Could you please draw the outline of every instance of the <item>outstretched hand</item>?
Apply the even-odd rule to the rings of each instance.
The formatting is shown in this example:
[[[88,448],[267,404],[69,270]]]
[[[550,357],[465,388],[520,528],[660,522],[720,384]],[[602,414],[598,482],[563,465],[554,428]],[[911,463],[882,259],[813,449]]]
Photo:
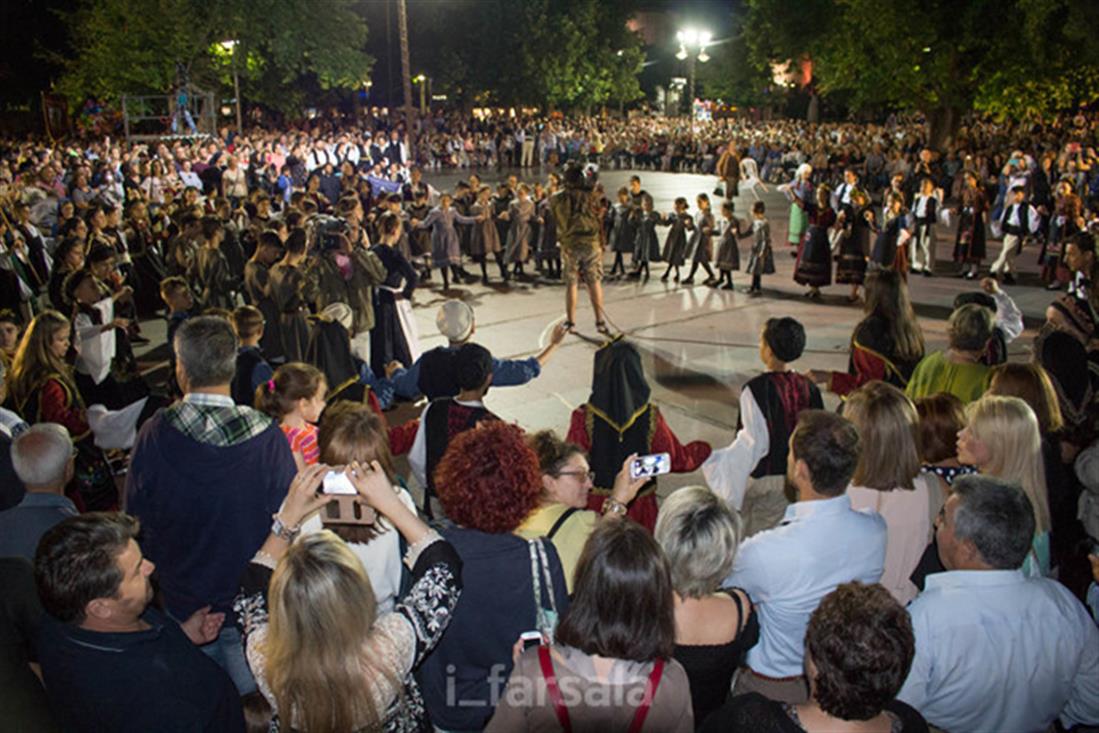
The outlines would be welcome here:
[[[225,619],[225,614],[221,612],[217,613],[211,613],[211,606],[206,606],[197,610],[186,620],[180,624],[180,628],[193,643],[200,646],[216,640]]]

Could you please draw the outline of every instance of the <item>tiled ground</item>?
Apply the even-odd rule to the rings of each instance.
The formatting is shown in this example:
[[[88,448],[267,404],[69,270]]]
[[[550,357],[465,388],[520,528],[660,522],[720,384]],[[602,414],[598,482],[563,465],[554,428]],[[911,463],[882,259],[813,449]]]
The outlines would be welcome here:
[[[606,309],[615,327],[633,339],[644,354],[655,400],[681,441],[704,439],[716,445],[732,440],[737,420],[736,397],[744,381],[758,372],[758,331],[768,317],[790,314],[802,321],[808,333],[808,348],[799,368],[846,368],[848,341],[862,310],[845,303],[846,285],[826,289],[824,300],[815,303],[805,299],[791,277],[794,263],[785,246],[787,206],[781,196],[773,192],[764,195],[776,246],[777,273],[764,279],[765,297],[754,300],[741,293],[659,282],[660,264],[650,282],[607,283]],[[563,288],[559,285],[519,285],[508,290],[475,284],[454,291],[476,309],[477,341],[499,356],[514,357],[535,354],[546,341],[552,324],[563,317]],[[583,338],[569,337],[537,380],[525,387],[493,389],[486,399],[492,411],[529,429],[552,428],[565,432],[571,410],[588,398],[593,356],[596,346]],[[946,320],[954,295],[975,285],[949,275],[952,234],[941,231],[939,246],[940,277],[912,279],[911,292],[931,349],[943,346]],[[1051,297],[1037,283],[1034,252],[1026,252],[1018,259],[1025,273],[1022,284],[1009,290],[1027,316],[1028,332],[1011,346],[1013,358],[1027,358],[1032,335]],[[677,195],[693,199],[697,193],[712,191],[715,181],[710,176],[641,172],[644,188],[654,196],[657,210],[666,212]],[[443,297],[439,291],[424,289],[415,294],[416,315],[425,350],[442,342],[434,326],[434,314]],[[602,179],[611,194],[627,181],[629,172],[603,171]],[[582,296],[578,320],[582,333],[594,334],[592,311]],[[702,480],[698,473],[664,480],[663,490]],[[450,186],[458,175],[427,176],[436,187]],[[750,200],[739,198],[737,212],[748,212]],[[150,336],[162,338],[162,326],[150,324]],[[416,410],[406,405],[392,417],[415,414]],[[743,274],[736,274],[738,287],[746,283]],[[485,183],[495,183],[495,175],[484,175]]]

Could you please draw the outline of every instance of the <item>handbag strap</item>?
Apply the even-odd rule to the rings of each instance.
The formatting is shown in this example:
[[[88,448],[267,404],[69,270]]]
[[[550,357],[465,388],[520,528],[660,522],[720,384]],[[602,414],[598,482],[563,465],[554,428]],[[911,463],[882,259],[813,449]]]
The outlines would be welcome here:
[[[541,645],[538,649],[540,667],[547,686],[547,691],[554,707],[557,718],[564,732],[571,733],[571,722],[560,690],[558,685],[550,655],[549,646]]]
[[[655,663],[652,671],[646,683],[643,700],[636,711],[633,720],[629,729],[629,733],[640,733],[649,712],[655,692],[661,680],[664,667],[664,659],[658,658]]]

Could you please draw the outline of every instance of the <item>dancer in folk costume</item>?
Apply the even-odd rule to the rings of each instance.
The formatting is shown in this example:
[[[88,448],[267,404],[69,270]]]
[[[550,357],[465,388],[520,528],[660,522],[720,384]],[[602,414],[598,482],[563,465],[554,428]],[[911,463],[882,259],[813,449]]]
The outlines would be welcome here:
[[[813,171],[812,166],[807,163],[803,163],[797,168],[794,180],[779,187],[780,191],[784,193],[791,202],[789,215],[788,242],[792,247],[799,247],[808,226],[807,210],[806,206],[812,206],[814,201],[813,186],[810,180]]]
[[[689,212],[689,206],[686,198],[680,197],[674,201],[675,210],[665,221],[670,227],[665,240],[662,257],[669,265],[660,279],[666,283],[674,267],[675,273],[675,282],[679,282],[680,276],[680,268],[684,264],[687,245],[687,234],[694,229],[693,220]]]
[[[421,264],[420,280],[429,280],[431,276],[432,252],[431,233],[424,229],[410,228],[409,235],[409,244],[413,257],[413,261]],[[405,209],[410,221],[422,221],[426,219],[432,208],[429,202],[429,194],[427,190],[418,189],[413,192],[413,202]]]
[[[837,284],[850,284],[852,289],[847,301],[854,303],[859,300],[859,289],[864,283],[873,230],[874,213],[868,196],[864,191],[857,189],[850,193],[849,203],[842,205],[837,224],[844,228],[845,233],[840,241],[835,280]]]
[[[831,190],[827,185],[822,185],[816,189],[815,201],[806,202],[796,196],[793,189],[787,189],[786,194],[795,206],[801,208],[806,214],[807,228],[798,249],[794,279],[797,283],[809,286],[806,296],[812,299],[821,299],[820,288],[831,284],[832,274],[831,251],[829,237],[829,230],[836,222],[836,215],[829,203]]]
[[[510,223],[504,254],[504,262],[514,266],[513,274],[519,278],[525,277],[524,264],[529,258],[533,237],[533,226],[537,221],[536,206],[530,197],[530,188],[525,184],[520,184],[517,190],[517,197],[510,204],[507,212],[499,216]]]
[[[503,283],[507,283],[510,279],[503,258],[503,252],[494,214],[494,208],[490,200],[491,188],[483,185],[478,191],[476,201],[470,210],[471,214],[479,222],[473,227],[470,245],[470,253],[474,260],[479,263],[482,274],[482,283],[488,285],[487,263],[490,256],[497,263]]]
[[[552,198],[560,189],[557,174],[551,174],[547,180],[544,198],[537,203],[537,214],[542,223],[539,232],[537,247],[537,257],[544,277],[560,280],[562,275],[562,266],[560,249],[557,239],[557,225],[551,209]]]
[[[412,220],[413,229],[430,229],[432,234],[432,260],[439,265],[442,274],[444,291],[449,289],[449,281],[448,272],[453,275],[456,283],[463,279],[459,268],[461,259],[460,242],[458,234],[455,228],[455,223],[468,224],[476,224],[478,220],[474,217],[461,215],[452,206],[452,198],[450,194],[445,193],[440,196],[440,204],[432,210],[424,221]]]
[[[598,510],[610,494],[614,478],[626,458],[633,454],[669,453],[672,473],[685,473],[697,469],[711,453],[710,444],[700,441],[681,444],[649,397],[651,390],[645,377],[639,352],[631,343],[617,337],[599,349],[595,356],[591,394],[588,401],[573,411],[566,439],[588,452],[594,486],[588,497],[588,508]],[[628,507],[628,516],[652,531],[657,516],[656,479],[647,483]]]
[[[1021,252],[1026,240],[1038,233],[1041,223],[1040,213],[1026,201],[1026,190],[1024,186],[1018,185],[1012,188],[1010,193],[1012,200],[1004,206],[1000,222],[1000,227],[1003,234],[1001,251],[990,268],[990,275],[997,278],[1002,275],[1003,283],[1011,285],[1015,284],[1016,269],[1014,263],[1016,256]]]
[[[636,239],[636,216],[632,205],[628,188],[623,187],[618,190],[616,203],[612,205],[610,212],[610,247],[616,256],[609,276],[625,276],[624,253],[633,251]]]
[[[884,221],[876,230],[876,239],[872,250],[868,267],[872,270],[894,270],[901,275],[902,280],[907,280],[907,241],[911,235],[906,211],[902,194],[892,193],[888,195]]]
[[[712,285],[717,282],[710,264],[713,257],[713,232],[715,228],[715,221],[710,205],[709,197],[705,194],[700,194],[696,200],[698,208],[694,221],[694,228],[688,243],[688,250],[692,265],[687,277],[681,284],[694,284],[694,275],[697,270],[701,266],[707,274],[707,279],[703,284]]]
[[[963,266],[960,275],[968,279],[977,279],[980,264],[986,254],[986,223],[988,208],[988,203],[977,173],[971,170],[965,172],[965,184],[959,209],[960,216],[954,251],[954,260]]]
[[[752,236],[752,244],[746,269],[752,278],[748,294],[756,298],[762,294],[761,283],[762,274],[774,274],[775,270],[769,223],[766,217],[766,209],[764,201],[756,201],[752,207],[752,225],[746,236]]]
[[[654,203],[652,197],[646,193],[641,197],[641,211],[637,218],[638,225],[635,238],[633,259],[634,269],[630,274],[630,278],[643,277],[644,281],[648,280],[650,276],[649,263],[661,260],[660,242],[656,233],[656,227],[664,223],[662,216],[653,209]]]
[[[716,263],[719,274],[719,279],[714,285],[726,290],[734,290],[732,272],[740,269],[740,258],[738,244],[738,237],[740,233],[740,223],[734,214],[734,201],[730,199],[721,203],[721,217],[718,221],[718,249]]]
[[[932,277],[935,263],[935,230],[937,219],[942,203],[942,190],[937,188],[933,179],[927,177],[921,181],[919,194],[915,197],[912,209],[915,231],[912,239],[911,266],[912,273],[921,273],[926,277]]]
[[[388,211],[381,218],[378,225],[380,241],[370,248],[386,268],[386,279],[374,289],[373,302],[375,314],[374,327],[370,332],[371,345],[370,350],[371,367],[376,375],[385,375],[387,367],[393,360],[409,366],[420,356],[419,339],[411,309],[411,299],[418,282],[415,270],[397,247],[403,225],[398,215]]]
[[[1048,240],[1039,257],[1039,263],[1043,266],[1042,277],[1049,290],[1058,290],[1073,277],[1064,261],[1066,245],[1077,232],[1081,231],[1085,224],[1083,217],[1083,206],[1080,197],[1074,192],[1071,180],[1063,178],[1057,185],[1054,201],[1054,208],[1050,223]]]

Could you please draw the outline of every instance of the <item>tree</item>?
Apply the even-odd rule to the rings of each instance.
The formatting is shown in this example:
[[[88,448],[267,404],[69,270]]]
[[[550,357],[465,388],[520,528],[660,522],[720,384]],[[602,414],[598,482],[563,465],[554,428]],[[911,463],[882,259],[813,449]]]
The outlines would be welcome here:
[[[847,92],[854,107],[884,106],[921,111],[927,118],[930,145],[940,148],[953,134],[966,110],[976,109],[1013,115],[1031,111],[1047,112],[1069,100],[1072,91],[1058,79],[1080,63],[1095,64],[1099,44],[1085,28],[1094,28],[1099,11],[1091,0],[969,0],[926,0],[920,3],[884,3],[879,0],[800,0],[794,13],[784,0],[748,0],[748,35],[753,41],[752,53],[758,61],[796,59],[808,55],[813,61],[814,76],[822,93]],[[1031,92],[1045,90],[1037,97]]]
[[[288,111],[300,107],[304,100],[295,90],[311,82],[323,89],[358,87],[368,77],[372,59],[364,51],[368,28],[350,0],[326,0],[322,4],[309,0],[84,0],[76,10],[61,16],[69,29],[74,54],[62,61],[65,71],[59,86],[75,100],[89,94],[111,98],[130,93],[165,93],[177,82],[177,64],[186,68],[195,84],[228,83],[232,58],[218,45],[224,40],[237,40],[235,51],[246,98]]]

